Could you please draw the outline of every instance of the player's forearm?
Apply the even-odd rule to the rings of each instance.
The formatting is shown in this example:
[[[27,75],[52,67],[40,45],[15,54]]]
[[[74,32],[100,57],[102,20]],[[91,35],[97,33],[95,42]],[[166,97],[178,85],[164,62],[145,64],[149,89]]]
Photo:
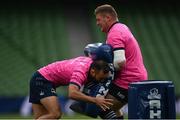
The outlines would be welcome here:
[[[76,100],[84,101],[87,102],[96,103],[96,101],[94,97],[88,96],[79,91],[74,91],[69,93],[69,98]]]

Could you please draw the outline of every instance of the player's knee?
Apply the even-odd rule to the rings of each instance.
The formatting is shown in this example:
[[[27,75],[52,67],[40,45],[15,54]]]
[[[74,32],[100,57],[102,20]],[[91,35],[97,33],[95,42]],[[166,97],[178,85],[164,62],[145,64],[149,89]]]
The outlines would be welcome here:
[[[62,113],[58,111],[51,113],[51,118],[56,119],[60,119],[62,117]]]
[[[62,115],[62,113],[58,111],[54,112],[54,111],[50,113],[49,112],[49,116],[48,114],[49,118],[54,119],[60,119]]]
[[[35,120],[39,118],[41,116],[34,115],[34,118]]]
[[[62,117],[62,113],[61,112],[57,112],[54,114],[56,119],[60,119]]]
[[[116,110],[115,112],[117,116],[123,116],[123,112],[120,110]]]

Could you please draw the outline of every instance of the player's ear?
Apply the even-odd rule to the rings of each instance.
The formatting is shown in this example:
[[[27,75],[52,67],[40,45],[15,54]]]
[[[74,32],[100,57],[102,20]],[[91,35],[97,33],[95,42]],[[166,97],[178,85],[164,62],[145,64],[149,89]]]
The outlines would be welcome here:
[[[106,14],[105,17],[108,22],[109,20],[110,22],[111,18],[110,14]]]
[[[91,69],[90,72],[90,74],[93,78],[95,75],[95,69]]]

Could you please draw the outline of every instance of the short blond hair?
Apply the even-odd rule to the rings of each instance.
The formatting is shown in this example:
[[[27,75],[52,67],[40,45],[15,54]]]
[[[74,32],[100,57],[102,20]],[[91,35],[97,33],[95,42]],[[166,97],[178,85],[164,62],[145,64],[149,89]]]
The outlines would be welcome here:
[[[96,15],[100,13],[101,14],[110,14],[112,17],[117,18],[118,18],[117,12],[116,11],[111,5],[105,4],[100,6],[99,6],[95,9],[94,14]]]

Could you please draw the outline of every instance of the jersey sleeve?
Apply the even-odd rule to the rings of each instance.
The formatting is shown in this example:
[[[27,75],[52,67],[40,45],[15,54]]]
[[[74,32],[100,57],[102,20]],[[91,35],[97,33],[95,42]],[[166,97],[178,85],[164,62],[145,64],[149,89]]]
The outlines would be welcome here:
[[[74,70],[71,77],[70,84],[73,84],[78,86],[79,88],[83,85],[84,85],[87,79],[87,75],[86,75],[85,71],[84,71],[81,69],[77,69],[75,70]]]
[[[123,49],[125,46],[123,38],[121,35],[122,34],[124,34],[117,31],[116,32],[112,32],[108,35],[107,40],[107,44],[110,44],[113,48],[115,50],[119,49]]]
[[[125,45],[130,38],[133,37],[133,36],[130,31],[128,27],[126,25],[122,24],[118,26],[116,26],[110,30],[109,34],[108,32],[106,43],[111,45],[112,46],[114,50],[119,49],[124,49],[126,45]]]

